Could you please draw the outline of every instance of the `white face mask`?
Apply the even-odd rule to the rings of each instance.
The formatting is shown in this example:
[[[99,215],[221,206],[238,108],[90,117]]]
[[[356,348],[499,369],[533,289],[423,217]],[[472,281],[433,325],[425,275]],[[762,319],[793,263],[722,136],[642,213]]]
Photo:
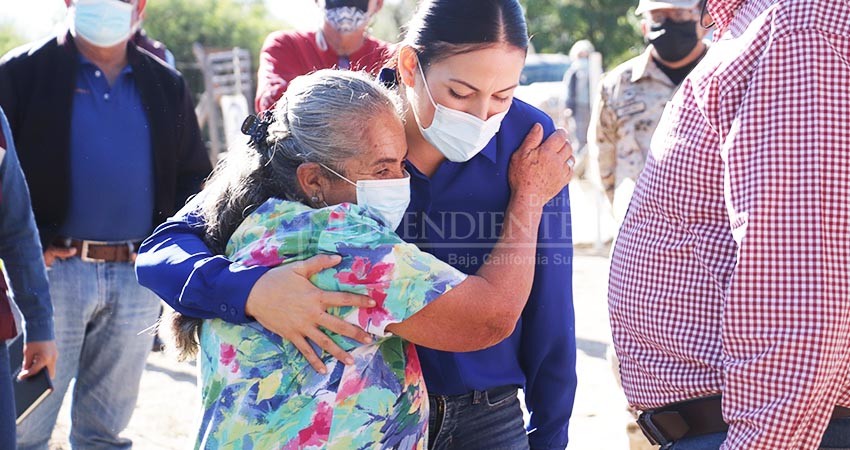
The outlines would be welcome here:
[[[133,4],[115,0],[75,0],[73,12],[73,25],[75,33],[97,47],[105,48],[114,46],[128,40],[132,32],[132,17],[134,8]]]
[[[424,129],[414,106],[413,110],[417,124],[424,138],[444,155],[450,162],[466,162],[482,151],[499,130],[502,122],[508,110],[493,116],[485,121],[473,115],[437,104],[434,100],[424,74],[421,64],[417,61],[418,66],[428,98],[435,109],[433,121],[428,129]]]
[[[405,170],[405,177],[396,179],[370,180],[359,180],[355,183],[323,164],[319,164],[324,168],[349,183],[356,187],[356,200],[358,205],[369,210],[384,222],[387,226],[393,230],[397,229],[401,222],[410,202],[410,175]]]

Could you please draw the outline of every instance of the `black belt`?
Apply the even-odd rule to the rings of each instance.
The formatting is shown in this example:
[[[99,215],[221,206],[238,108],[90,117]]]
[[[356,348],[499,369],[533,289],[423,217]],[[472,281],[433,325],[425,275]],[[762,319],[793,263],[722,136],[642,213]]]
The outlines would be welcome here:
[[[652,445],[660,445],[662,450],[669,447],[677,440],[728,431],[728,425],[723,420],[721,404],[721,396],[717,395],[673,404],[643,412],[636,422]],[[850,417],[850,409],[836,405],[832,415],[832,419],[846,418]]]
[[[103,242],[83,240],[79,240],[68,238],[57,238],[53,243],[54,246],[62,248],[77,248],[77,256],[86,262],[130,262],[134,261],[140,245],[141,241],[109,242]]]

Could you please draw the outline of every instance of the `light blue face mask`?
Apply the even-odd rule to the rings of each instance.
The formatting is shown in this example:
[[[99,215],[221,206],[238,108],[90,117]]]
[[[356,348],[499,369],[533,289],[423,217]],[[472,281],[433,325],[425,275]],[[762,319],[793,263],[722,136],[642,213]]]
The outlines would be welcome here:
[[[76,0],[73,9],[73,28],[75,36],[80,36],[86,41],[98,47],[105,48],[114,46],[126,41],[130,38],[132,30],[132,18],[134,5],[117,0]]]

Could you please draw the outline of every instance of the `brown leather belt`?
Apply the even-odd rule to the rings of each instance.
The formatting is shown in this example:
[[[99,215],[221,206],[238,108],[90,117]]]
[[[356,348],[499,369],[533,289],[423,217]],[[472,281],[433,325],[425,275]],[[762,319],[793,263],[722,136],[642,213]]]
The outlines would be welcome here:
[[[140,245],[140,241],[129,241],[116,243],[112,242],[103,242],[83,240],[79,240],[67,238],[57,238],[52,245],[63,248],[74,248],[78,251],[76,255],[86,262],[134,262]]]
[[[721,396],[717,395],[673,404],[651,410],[645,411],[639,416],[637,423],[647,438],[652,444],[661,446],[662,450],[671,446],[676,441],[681,439],[728,431],[728,425],[723,421],[721,403]],[[836,406],[831,419],[850,418],[850,408]]]

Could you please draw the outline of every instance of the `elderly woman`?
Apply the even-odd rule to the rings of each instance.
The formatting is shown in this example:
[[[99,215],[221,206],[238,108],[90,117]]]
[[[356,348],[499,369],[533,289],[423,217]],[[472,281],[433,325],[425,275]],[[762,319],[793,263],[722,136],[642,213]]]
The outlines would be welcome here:
[[[232,151],[208,183],[199,209],[209,247],[243,266],[275,266],[301,261],[319,254],[339,255],[341,263],[310,278],[321,289],[362,294],[372,299],[372,308],[336,307],[328,312],[368,331],[375,339],[368,345],[332,333],[329,337],[353,356],[345,365],[327,356],[328,371],[314,372],[293,342],[285,341],[256,322],[236,324],[213,318],[201,323],[199,335],[203,414],[196,444],[197,448],[425,448],[428,419],[428,400],[417,354],[411,343],[447,351],[469,351],[488,347],[510,335],[531,291],[534,263],[508,264],[504,261],[533,261],[543,204],[562,190],[570,175],[563,169],[569,152],[540,149],[531,141],[516,153],[509,176],[513,190],[500,240],[492,252],[493,264],[485,264],[475,276],[467,276],[394,234],[410,200],[409,175],[405,170],[406,143],[399,102],[394,94],[363,75],[349,72],[321,71],[295,80],[272,113],[245,123],[250,145]],[[180,316],[176,321],[179,347],[190,353],[198,321]]]

